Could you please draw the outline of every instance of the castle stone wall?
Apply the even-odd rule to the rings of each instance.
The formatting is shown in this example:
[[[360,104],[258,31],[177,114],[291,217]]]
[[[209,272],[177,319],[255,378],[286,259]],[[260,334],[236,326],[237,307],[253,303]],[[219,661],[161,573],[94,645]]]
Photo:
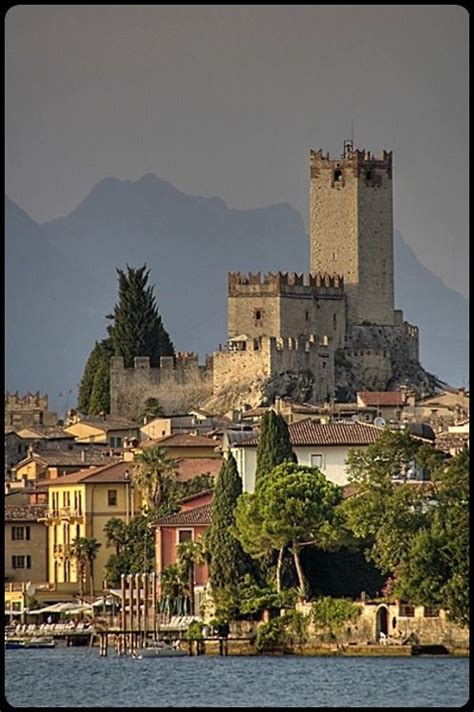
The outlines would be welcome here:
[[[228,305],[228,327],[230,339],[243,334],[255,338],[262,336],[291,337],[307,337],[315,333],[325,334],[339,346],[343,345],[346,327],[346,304],[344,294],[344,284],[342,278],[316,274],[294,274],[280,273],[267,275],[262,279],[259,273],[246,275],[238,273],[229,273]]]
[[[135,358],[134,368],[125,368],[121,357],[111,358],[110,379],[110,405],[111,415],[139,419],[149,398],[156,398],[166,415],[186,411],[192,407],[196,407],[212,393],[212,368],[210,360],[205,367],[199,365],[197,354],[179,354],[175,357],[162,357],[159,368],[150,368],[149,358],[141,357]]]
[[[310,372],[314,378],[315,386],[315,401],[323,401],[334,392],[334,359],[332,346],[328,342],[324,343],[313,335],[307,339],[287,337],[289,338],[263,337],[259,339],[248,339],[245,350],[230,350],[214,354],[214,393],[231,388],[246,388],[251,383],[257,380],[262,381],[289,372]]]

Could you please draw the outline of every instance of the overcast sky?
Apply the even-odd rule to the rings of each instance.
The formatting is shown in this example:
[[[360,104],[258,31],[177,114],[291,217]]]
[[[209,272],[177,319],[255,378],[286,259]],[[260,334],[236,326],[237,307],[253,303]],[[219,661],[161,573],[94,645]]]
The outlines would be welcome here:
[[[460,6],[328,6],[324,5],[276,6],[131,6],[17,6],[6,15],[6,188],[8,196],[40,223],[72,211],[98,181],[107,176],[134,180],[151,171],[188,194],[222,197],[231,207],[248,208],[289,201],[308,221],[308,156],[310,147],[338,154],[353,125],[355,145],[379,153],[382,148],[394,151],[395,225],[427,266],[465,296],[468,288],[468,13]]]

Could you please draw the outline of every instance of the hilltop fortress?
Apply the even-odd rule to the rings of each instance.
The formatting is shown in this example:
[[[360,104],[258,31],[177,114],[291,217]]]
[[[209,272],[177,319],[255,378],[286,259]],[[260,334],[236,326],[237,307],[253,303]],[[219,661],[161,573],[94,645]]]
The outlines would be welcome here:
[[[319,403],[333,399],[352,400],[357,390],[383,390],[405,384],[425,394],[432,389],[435,380],[420,366],[418,328],[404,320],[402,311],[394,308],[392,152],[383,151],[379,159],[367,151],[355,150],[351,141],[345,141],[341,157],[333,158],[319,150],[310,152],[310,213],[311,271],[307,274],[244,274],[231,272],[228,276],[228,338],[226,346],[200,365],[196,354],[183,354],[161,359],[161,368],[150,368],[148,359],[136,358],[134,369],[125,369],[119,357],[111,361],[111,414],[138,416],[147,398],[156,397],[166,412],[174,412],[198,405],[220,412],[247,403],[254,405],[272,402],[275,396],[288,396],[298,401]]]

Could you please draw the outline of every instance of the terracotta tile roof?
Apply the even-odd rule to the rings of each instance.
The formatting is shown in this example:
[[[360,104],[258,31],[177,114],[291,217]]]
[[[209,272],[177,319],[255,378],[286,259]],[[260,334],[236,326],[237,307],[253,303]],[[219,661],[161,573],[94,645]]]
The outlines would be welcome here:
[[[213,495],[214,491],[215,490],[209,489],[207,490],[203,490],[199,492],[189,495],[180,499],[178,503],[187,503],[193,500],[204,497],[204,496]]]
[[[43,516],[48,505],[47,504],[23,505],[5,505],[5,521],[34,521]]]
[[[117,457],[109,456],[107,448],[91,450],[76,450],[70,451],[58,449],[39,450],[18,463],[17,468],[29,461],[36,460],[48,466],[74,466],[83,464],[86,465],[100,465],[104,463],[104,459],[109,465],[111,459],[117,461]]]
[[[30,427],[24,427],[18,431],[19,436],[25,439],[31,439],[31,436],[26,433],[32,433],[32,437],[37,437],[41,439],[64,439],[73,440],[75,436],[70,433],[64,431],[61,427],[55,426],[34,426]]]
[[[309,419],[305,419],[288,425],[291,446],[336,446],[340,445],[355,446],[369,445],[375,443],[383,432],[383,428],[368,424],[356,422],[334,422],[326,424],[322,424]],[[241,443],[241,447],[254,447],[258,445],[258,436],[254,436]]]
[[[133,463],[126,461],[121,461],[103,465],[99,467],[93,467],[52,479],[46,481],[45,484],[49,486],[56,486],[73,484],[78,483],[105,483],[109,482],[117,483],[126,482],[125,473],[128,469],[131,478]]]
[[[209,474],[216,478],[222,464],[222,458],[179,458],[177,461],[178,479],[183,481],[192,479],[197,476],[203,474]]]
[[[211,525],[211,514],[212,504],[207,504],[192,509],[163,517],[157,521],[157,525],[162,526],[188,526]]]
[[[360,485],[356,483],[350,483],[343,486],[343,491],[342,495],[343,499],[346,499],[353,496],[357,495],[362,489],[361,485]]]
[[[137,430],[141,427],[138,423],[124,418],[114,417],[108,416],[104,419],[99,416],[95,417],[88,416],[83,418],[75,423],[71,423],[68,427],[79,424],[88,425],[95,427],[106,432],[113,430]]]
[[[358,397],[363,401],[366,406],[393,406],[395,407],[403,405],[403,394],[399,391],[388,392],[374,391],[362,391],[357,393]]]
[[[219,440],[205,436],[189,432],[187,433],[176,433],[153,440],[143,445],[143,447],[149,447],[155,445],[161,445],[165,447],[215,447],[219,444]]]

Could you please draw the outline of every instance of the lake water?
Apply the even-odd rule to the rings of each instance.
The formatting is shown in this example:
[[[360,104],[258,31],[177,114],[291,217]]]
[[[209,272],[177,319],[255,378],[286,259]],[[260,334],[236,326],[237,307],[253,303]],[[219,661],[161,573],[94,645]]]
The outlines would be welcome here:
[[[469,695],[469,658],[429,657],[215,657],[208,656],[138,660],[109,653],[107,658],[100,658],[97,649],[75,648],[57,648],[37,650],[5,650],[5,692],[7,701],[14,707],[170,707],[388,707],[459,707],[467,703]]]

